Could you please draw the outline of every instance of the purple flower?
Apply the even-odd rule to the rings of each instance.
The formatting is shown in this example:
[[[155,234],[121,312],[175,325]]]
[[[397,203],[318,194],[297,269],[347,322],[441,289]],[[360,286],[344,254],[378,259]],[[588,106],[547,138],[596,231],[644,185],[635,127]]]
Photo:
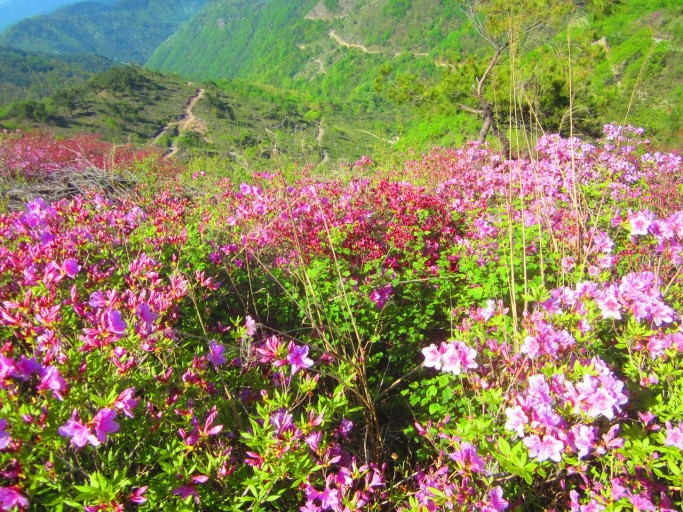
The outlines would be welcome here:
[[[64,393],[67,391],[67,384],[57,368],[53,366],[48,366],[41,371],[41,381],[37,387],[38,391],[46,390],[50,389],[58,400],[62,401]]]
[[[82,269],[79,265],[77,260],[73,258],[69,258],[64,261],[62,267],[62,271],[69,277],[73,279],[78,273]]]
[[[301,506],[299,510],[301,511],[299,512],[320,512],[321,508],[317,505],[316,506],[312,500],[308,500],[305,505]]]
[[[337,434],[343,438],[348,441],[349,439],[348,435],[353,427],[353,422],[345,418],[343,418],[340,423],[340,425],[337,430]]]
[[[38,362],[35,358],[27,358],[23,353],[20,357],[19,361],[15,364],[15,368],[12,374],[13,377],[18,378],[24,381],[28,381],[33,374],[42,372],[43,368],[44,368],[42,364]]]
[[[0,511],[25,510],[29,505],[29,500],[20,492],[16,486],[12,486],[8,487],[0,487]]]
[[[211,363],[217,368],[222,365],[226,363],[226,359],[224,355],[223,355],[226,349],[225,346],[219,343],[214,340],[209,340],[209,351],[208,358]]]
[[[370,300],[374,302],[378,309],[382,309],[388,300],[392,292],[392,288],[391,283],[383,287],[373,290],[370,295]]]
[[[4,381],[15,374],[15,362],[11,359],[0,353],[0,381]]]
[[[307,346],[298,346],[291,342],[288,347],[289,351],[287,356],[287,360],[291,365],[291,375],[295,374],[301,369],[309,368],[315,363],[308,357],[309,347]]]
[[[105,312],[104,321],[106,330],[120,337],[124,335],[127,327],[127,323],[123,320],[121,312],[117,310],[110,309]]]
[[[91,294],[90,299],[88,303],[93,309],[96,309],[106,307],[108,304],[108,300],[105,294],[105,292],[101,291],[96,291]]]
[[[270,421],[274,428],[276,436],[280,437],[287,432],[294,432],[295,434],[299,431],[293,422],[293,416],[284,409],[280,409],[270,415]]]
[[[89,443],[95,446],[99,446],[100,442],[98,438],[91,432],[90,428],[79,419],[78,412],[75,408],[72,414],[72,418],[68,420],[66,424],[60,427],[58,431],[61,436],[67,437],[71,437],[71,444],[79,449],[82,448]]]
[[[130,418],[134,418],[133,409],[137,406],[138,400],[134,399],[135,392],[135,388],[131,387],[121,392],[117,398],[114,403],[114,407],[119,410],[123,412],[123,414]]]
[[[129,501],[136,504],[143,504],[147,502],[147,498],[143,496],[148,491],[148,486],[144,486],[138,488],[129,495]]]
[[[504,499],[504,495],[503,490],[500,486],[495,486],[497,487],[492,488],[490,494],[490,503],[494,510],[499,511],[503,511],[507,508],[509,503]]]
[[[198,493],[194,485],[182,485],[173,490],[173,494],[181,497],[181,499],[185,499],[191,496],[193,497],[195,502],[198,504],[200,503],[200,498]]]
[[[115,421],[116,417],[116,413],[114,409],[105,408],[98,412],[93,419],[94,430],[98,440],[103,443],[107,441],[107,434],[113,433],[119,430],[119,424]]]
[[[629,500],[633,506],[635,512],[654,512],[658,510],[658,507],[653,504],[646,494],[643,493],[639,494],[635,494],[629,493],[628,496]]]
[[[192,418],[192,422],[194,427],[192,432],[188,436],[183,428],[179,429],[179,434],[186,445],[191,446],[195,445],[202,439],[206,439],[210,436],[214,436],[219,434],[225,426],[221,425],[212,426],[217,416],[217,410],[215,406],[208,412],[203,428],[199,423],[198,419],[194,415]]]
[[[136,313],[140,319],[145,323],[150,325],[154,323],[157,319],[159,315],[151,309],[150,305],[146,303],[141,303],[136,309]]]
[[[12,441],[11,436],[6,430],[7,424],[7,419],[0,419],[0,450],[6,449]]]
[[[456,451],[449,455],[449,458],[460,464],[463,468],[467,468],[474,472],[482,472],[484,469],[484,461],[478,454],[475,447],[471,444],[463,441],[459,450]]]
[[[309,447],[313,452],[317,452],[318,448],[319,448],[319,444],[322,439],[322,431],[314,431],[309,434],[304,440]]]
[[[334,474],[329,474],[326,478],[326,487],[322,493],[318,493],[317,497],[320,501],[321,508],[324,510],[340,510],[340,499],[339,490],[335,488],[330,488],[330,485],[333,484]]]

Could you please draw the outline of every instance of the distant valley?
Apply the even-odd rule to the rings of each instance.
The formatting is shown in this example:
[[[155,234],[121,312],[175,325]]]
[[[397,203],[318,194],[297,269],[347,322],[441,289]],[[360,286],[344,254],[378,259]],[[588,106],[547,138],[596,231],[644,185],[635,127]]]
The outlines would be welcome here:
[[[683,64],[680,57],[683,16],[673,1],[617,3],[605,13],[574,7],[555,28],[547,27],[539,39],[516,51],[514,75],[509,74],[510,52],[506,50],[489,78],[490,86],[479,101],[471,91],[488,66],[493,48],[479,35],[459,4],[434,0],[312,0],[292,1],[119,0],[108,2],[80,2],[64,6],[49,15],[23,20],[0,34],[0,124],[8,128],[43,127],[65,134],[85,129],[116,140],[152,141],[164,147],[178,147],[181,154],[248,154],[257,159],[270,157],[272,147],[313,162],[348,160],[370,151],[386,154],[440,145],[451,146],[475,139],[482,125],[480,101],[488,101],[509,138],[533,137],[548,130],[568,135],[570,123],[574,133],[588,138],[600,134],[603,124],[617,120],[645,127],[657,143],[673,146],[682,142]],[[207,91],[195,110],[206,125],[202,132],[159,132],[174,116],[178,116],[199,87]],[[508,95],[514,81],[521,95],[518,111],[509,110]],[[107,69],[122,63],[140,64],[153,72],[137,67],[112,72]],[[133,81],[133,86],[116,89],[115,77]],[[570,20],[573,51],[570,58],[566,43]],[[487,140],[496,145],[497,137],[490,132]],[[569,58],[572,64],[571,91],[568,70]]]

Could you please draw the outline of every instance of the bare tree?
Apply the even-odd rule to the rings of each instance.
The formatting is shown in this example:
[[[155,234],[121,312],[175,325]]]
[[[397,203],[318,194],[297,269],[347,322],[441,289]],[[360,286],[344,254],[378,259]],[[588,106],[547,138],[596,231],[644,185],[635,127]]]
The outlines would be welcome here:
[[[460,103],[459,107],[463,110],[478,115],[482,118],[482,125],[477,141],[484,143],[490,130],[499,139],[503,153],[510,155],[510,143],[496,114],[496,110],[487,97],[486,90],[493,72],[503,56],[511,48],[519,52],[541,43],[551,33],[551,29],[573,9],[574,3],[570,0],[469,0],[461,3],[461,9],[470,21],[473,27],[482,39],[491,45],[493,53],[482,76],[476,78],[476,84],[473,88],[473,95],[477,102],[477,108]]]

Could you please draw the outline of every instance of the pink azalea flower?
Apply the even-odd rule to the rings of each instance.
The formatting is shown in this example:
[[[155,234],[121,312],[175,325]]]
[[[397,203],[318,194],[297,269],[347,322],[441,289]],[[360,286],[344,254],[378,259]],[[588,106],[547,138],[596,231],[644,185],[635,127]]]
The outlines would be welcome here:
[[[63,400],[63,396],[67,391],[67,384],[57,368],[53,366],[48,366],[43,369],[41,373],[41,380],[37,387],[38,391],[51,390],[57,399],[61,401]]]
[[[550,459],[556,462],[560,462],[564,445],[562,442],[551,435],[545,435],[541,441],[538,435],[532,434],[534,435],[524,438],[523,443],[527,446],[530,456],[535,458],[540,462]]]
[[[98,412],[93,419],[93,427],[98,440],[102,443],[106,442],[108,434],[113,433],[118,431],[120,427],[118,423],[115,421],[116,413],[114,409],[105,408],[99,411]]]
[[[629,211],[629,222],[631,230],[630,234],[633,236],[638,235],[648,235],[648,229],[652,223],[654,219],[654,214],[646,210],[634,214]]]
[[[579,459],[581,459],[589,454],[593,446],[595,436],[592,428],[585,425],[574,425],[571,430],[574,445],[577,451]]]
[[[430,345],[422,349],[422,353],[425,357],[424,366],[427,367],[432,367],[439,371],[442,367],[442,359],[440,350],[433,344]]]
[[[617,320],[621,320],[620,305],[612,291],[611,292],[607,291],[598,295],[595,300],[597,305],[601,311],[602,317],[604,319],[612,318]]]
[[[497,487],[492,488],[490,494],[490,503],[494,510],[499,511],[505,511],[509,504],[504,498],[503,489],[499,486],[495,486]]]
[[[16,486],[11,486],[9,487],[0,487],[0,511],[10,511],[17,510],[21,511],[27,509],[29,505],[29,501],[19,490]]]
[[[121,312],[117,310],[110,309],[105,312],[104,319],[104,326],[106,330],[120,337],[124,335],[127,327],[127,323],[123,320]]]
[[[147,502],[147,498],[143,496],[145,495],[148,489],[148,486],[144,486],[138,488],[129,495],[129,501],[136,504],[143,504]]]
[[[208,359],[214,366],[216,368],[226,363],[226,359],[224,355],[223,355],[226,349],[225,346],[219,343],[214,340],[209,340],[209,350]]]
[[[308,356],[309,348],[308,346],[296,346],[294,343],[290,342],[288,349],[287,361],[291,364],[291,375],[296,374],[300,369],[304,369],[312,367],[314,363]]]
[[[0,353],[0,381],[4,381],[14,375],[15,371],[15,362],[11,359]]]
[[[58,431],[61,436],[67,437],[71,437],[71,444],[79,449],[82,448],[89,443],[95,446],[100,446],[100,439],[92,433],[90,428],[79,419],[78,412],[75,408],[72,414],[72,418],[68,420],[66,424],[60,427]]]
[[[10,444],[12,440],[10,434],[5,430],[7,426],[7,419],[0,419],[0,450],[6,449]]]
[[[255,321],[251,316],[247,315],[245,321],[245,326],[246,334],[249,336],[253,336],[257,333],[256,332],[257,325]]]
[[[134,418],[133,409],[138,405],[138,400],[134,399],[135,392],[135,388],[131,387],[121,392],[117,398],[114,403],[114,408],[123,412],[123,414],[130,418]]]
[[[526,414],[520,406],[516,406],[512,408],[507,408],[505,412],[508,419],[505,424],[505,428],[516,431],[519,437],[524,437],[524,427],[528,422],[528,418]]]
[[[457,376],[464,371],[475,368],[478,366],[475,360],[477,351],[458,341],[450,343],[441,343],[439,350],[440,356],[440,365],[443,371],[452,373]],[[427,361],[424,362],[425,366],[427,366]]]
[[[538,356],[541,351],[541,348],[536,337],[530,336],[526,336],[522,345],[520,348],[520,352],[527,355],[528,357],[532,359]]]
[[[474,472],[482,472],[484,469],[484,461],[478,454],[475,447],[471,444],[466,442],[462,442],[460,448],[448,456],[456,462],[457,462],[464,468],[469,469]]]
[[[496,311],[496,304],[494,300],[489,299],[485,308],[478,308],[477,312],[483,321],[487,321],[495,315]]]
[[[81,268],[78,264],[77,260],[73,258],[68,258],[70,259],[66,259],[62,265],[61,269],[68,277],[73,279],[77,275]]]
[[[683,421],[679,422],[678,427],[672,427],[671,423],[668,420],[666,423],[666,437],[664,441],[664,445],[673,446],[683,451]]]

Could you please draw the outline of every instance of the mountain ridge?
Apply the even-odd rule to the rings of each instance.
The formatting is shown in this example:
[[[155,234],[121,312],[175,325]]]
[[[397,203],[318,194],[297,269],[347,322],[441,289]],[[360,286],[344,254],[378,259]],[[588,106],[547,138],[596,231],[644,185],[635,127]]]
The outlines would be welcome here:
[[[126,0],[117,0],[109,3],[95,2],[79,2],[64,6],[50,14],[26,19],[8,28],[0,34],[0,44],[22,50],[59,54],[95,53],[119,62],[144,63],[156,48],[172,34],[186,21],[206,4],[208,0],[148,0],[143,3]]]

